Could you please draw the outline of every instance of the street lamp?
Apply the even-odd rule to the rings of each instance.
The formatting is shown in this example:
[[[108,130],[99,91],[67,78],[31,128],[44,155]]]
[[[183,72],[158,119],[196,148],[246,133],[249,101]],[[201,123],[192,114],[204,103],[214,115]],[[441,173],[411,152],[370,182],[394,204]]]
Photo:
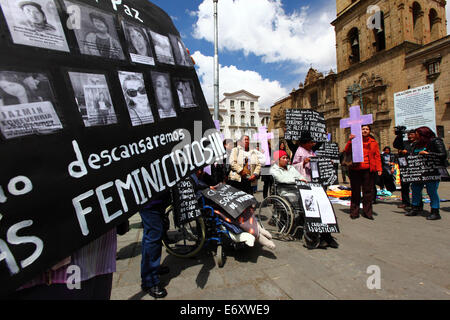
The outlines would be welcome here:
[[[359,84],[355,83],[352,85],[347,87],[347,94],[346,96],[347,104],[350,105],[353,103],[353,95],[357,92],[359,91],[360,100],[361,114],[364,114],[362,94],[362,88]]]
[[[215,94],[214,101],[214,120],[219,120],[219,69],[218,46],[218,0],[213,0],[214,4],[214,27],[215,31],[214,46],[214,96]]]

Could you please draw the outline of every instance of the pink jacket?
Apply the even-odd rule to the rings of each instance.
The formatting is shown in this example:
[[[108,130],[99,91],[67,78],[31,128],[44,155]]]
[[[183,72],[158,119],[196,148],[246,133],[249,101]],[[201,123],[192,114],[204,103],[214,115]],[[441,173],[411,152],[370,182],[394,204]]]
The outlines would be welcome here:
[[[314,152],[313,151],[309,151],[300,146],[299,146],[294,156],[292,165],[298,170],[301,175],[305,177],[308,181],[311,181],[311,170],[310,163],[305,164],[304,161],[307,158],[315,157],[316,156]]]

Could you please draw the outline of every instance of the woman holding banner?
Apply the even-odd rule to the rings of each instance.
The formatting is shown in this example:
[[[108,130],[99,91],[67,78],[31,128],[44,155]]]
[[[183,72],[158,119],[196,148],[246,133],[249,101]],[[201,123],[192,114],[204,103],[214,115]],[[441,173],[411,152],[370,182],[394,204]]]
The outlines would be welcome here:
[[[447,157],[445,146],[441,138],[436,137],[433,131],[428,127],[423,126],[416,129],[416,136],[417,140],[412,144],[413,154],[425,155],[433,154],[442,162],[440,167],[436,167],[437,171],[441,166],[445,168],[445,161]],[[422,212],[420,205],[422,201],[422,194],[423,186],[425,185],[428,194],[430,198],[431,213],[427,216],[426,220],[437,220],[442,218],[439,213],[440,205],[440,199],[438,194],[439,180],[435,181],[430,181],[411,184],[412,194],[412,203],[413,209],[405,216],[414,216]]]
[[[372,128],[368,125],[365,125],[361,127],[362,133],[363,150],[364,162],[356,163],[349,167],[349,175],[352,194],[351,197],[351,211],[350,216],[352,220],[360,217],[359,211],[361,199],[361,188],[363,195],[363,217],[374,221],[372,206],[375,195],[374,194],[376,175],[381,176],[382,172],[380,151],[378,143],[370,133]],[[355,137],[355,135],[351,134],[344,150],[345,153],[352,154],[352,141]]]

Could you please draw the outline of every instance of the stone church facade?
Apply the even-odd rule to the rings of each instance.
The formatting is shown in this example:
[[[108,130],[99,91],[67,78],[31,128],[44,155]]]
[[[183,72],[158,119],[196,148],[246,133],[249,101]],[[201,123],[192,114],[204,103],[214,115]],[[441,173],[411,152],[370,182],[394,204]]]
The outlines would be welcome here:
[[[303,82],[286,97],[276,102],[271,108],[271,122],[268,129],[278,129],[281,136],[283,135],[285,108],[311,108],[324,113],[328,130],[332,135],[333,141],[339,143],[340,148],[344,147],[350,133],[348,129],[339,129],[339,119],[349,117],[348,108],[353,105],[362,105],[363,114],[373,114],[374,122],[372,126],[373,134],[379,143],[381,148],[392,145],[394,138],[395,115],[394,110],[394,93],[433,83],[435,91],[437,134],[444,138],[447,147],[450,143],[450,36],[446,36],[445,0],[337,0],[337,17],[331,24],[335,27],[337,60],[337,74],[332,71],[325,75],[311,68]]]

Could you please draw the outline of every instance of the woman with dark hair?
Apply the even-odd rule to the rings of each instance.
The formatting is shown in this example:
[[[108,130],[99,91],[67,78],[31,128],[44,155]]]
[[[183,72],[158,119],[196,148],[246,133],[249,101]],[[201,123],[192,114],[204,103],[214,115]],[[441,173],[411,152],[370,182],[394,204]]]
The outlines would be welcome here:
[[[426,220],[437,220],[442,218],[439,213],[440,205],[440,199],[438,194],[439,180],[431,181],[415,183],[411,183],[412,195],[412,211],[408,212],[405,216],[414,216],[422,212],[420,205],[422,201],[422,194],[423,186],[425,185],[428,194],[430,198],[431,213],[427,216]],[[442,167],[445,167],[445,161],[447,157],[445,146],[441,138],[436,137],[433,131],[428,127],[423,126],[416,129],[416,140],[412,146],[413,154],[418,155],[416,154],[422,155],[433,154],[439,158]],[[437,172],[438,167],[436,167]]]
[[[135,75],[129,75],[125,77],[122,85],[131,121],[133,126],[141,125],[154,122],[154,118],[150,106],[143,78],[141,78]]]
[[[83,49],[83,53],[91,55],[114,59],[123,59],[123,55],[122,48],[119,42],[111,36],[109,30],[109,26],[105,18],[101,15],[94,12],[91,12],[89,15],[90,19],[95,30],[94,32],[90,32],[86,35],[85,39],[85,43]]]
[[[349,169],[349,175],[352,193],[351,198],[351,209],[350,217],[353,219],[359,218],[360,214],[359,213],[361,198],[361,188],[363,195],[363,217],[374,221],[372,206],[374,200],[375,180],[377,173],[380,177],[382,173],[381,160],[379,146],[374,137],[370,135],[371,130],[371,126],[365,125],[362,128],[362,137],[364,161],[360,163],[354,163]],[[355,137],[355,135],[351,134],[344,150],[347,153],[352,153],[352,141]]]
[[[133,26],[129,26],[127,30],[129,38],[129,49],[130,53],[131,53],[143,56],[152,56],[152,53],[149,40],[143,29],[138,27]]]
[[[317,144],[313,140],[308,132],[302,132],[298,147],[293,158],[292,164],[297,170],[303,176],[309,181],[311,181],[311,173],[310,158],[316,156],[315,152],[313,151],[313,147]]]
[[[394,167],[395,163],[394,155],[391,154],[391,147],[387,146],[383,148],[383,153],[381,154],[382,168],[382,174],[379,178],[379,185],[381,189],[385,189],[391,192],[397,191],[396,190],[394,172],[395,168]]]

